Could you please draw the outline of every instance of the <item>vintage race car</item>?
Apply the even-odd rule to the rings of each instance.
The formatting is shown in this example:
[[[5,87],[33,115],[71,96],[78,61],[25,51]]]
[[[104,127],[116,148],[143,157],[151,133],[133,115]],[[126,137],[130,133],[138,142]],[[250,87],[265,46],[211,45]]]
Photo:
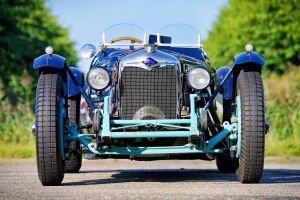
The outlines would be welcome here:
[[[246,45],[246,51],[236,55],[230,67],[222,67],[216,70],[211,65],[200,41],[200,37],[196,29],[187,25],[168,25],[157,33],[147,35],[140,27],[130,24],[118,24],[110,27],[102,35],[103,41],[98,51],[92,44],[84,45],[81,50],[82,57],[92,59],[85,82],[83,73],[77,68],[68,66],[65,58],[53,53],[53,48],[48,46],[45,53],[34,60],[33,67],[39,71],[39,78],[36,93],[36,119],[33,127],[36,135],[38,176],[43,185],[60,185],[66,172],[78,172],[82,163],[82,155],[93,155],[92,158],[125,158],[135,160],[177,159],[192,159],[215,160],[220,172],[236,172],[238,179],[241,183],[256,183],[260,181],[263,172],[265,135],[269,125],[265,119],[263,82],[261,76],[261,69],[265,59],[253,50],[253,45]]]

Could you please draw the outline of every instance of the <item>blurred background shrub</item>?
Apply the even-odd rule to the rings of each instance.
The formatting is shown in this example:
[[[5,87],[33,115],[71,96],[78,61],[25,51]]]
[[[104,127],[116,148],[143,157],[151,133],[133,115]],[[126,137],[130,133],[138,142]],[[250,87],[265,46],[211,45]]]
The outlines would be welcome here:
[[[29,102],[33,105],[34,99],[35,88],[38,76],[37,71],[32,69],[32,63],[34,58],[44,53],[43,51],[47,45],[55,46],[55,53],[62,54],[67,58],[68,64],[75,64],[77,61],[74,45],[68,38],[68,29],[61,27],[55,17],[50,15],[49,11],[45,6],[45,2],[42,0],[20,0],[16,1],[6,0],[0,0],[0,56],[0,71],[1,89],[3,92],[1,99],[7,99],[15,107],[19,101],[20,103]]]
[[[31,125],[34,119],[33,111],[35,99],[35,91],[38,75],[37,71],[32,69],[33,59],[44,53],[45,47],[49,45],[54,46],[56,53],[64,55],[67,59],[68,64],[74,65],[77,61],[76,53],[73,42],[70,41],[67,29],[60,26],[56,18],[50,14],[49,10],[46,8],[44,0],[20,0],[16,1],[6,0],[0,0],[0,95],[0,157],[31,157],[34,153],[34,141],[31,135]]]
[[[254,45],[254,50],[265,57],[267,61],[263,71],[269,74],[275,72],[280,73],[284,73],[287,69],[289,65],[300,65],[300,2],[297,0],[270,0],[266,1],[256,0],[249,1],[245,0],[229,0],[228,6],[221,9],[218,19],[214,24],[212,29],[209,33],[206,41],[204,47],[207,48],[208,54],[212,58],[212,64],[217,67],[228,65],[232,63],[233,56],[244,49],[245,44],[250,43]]]

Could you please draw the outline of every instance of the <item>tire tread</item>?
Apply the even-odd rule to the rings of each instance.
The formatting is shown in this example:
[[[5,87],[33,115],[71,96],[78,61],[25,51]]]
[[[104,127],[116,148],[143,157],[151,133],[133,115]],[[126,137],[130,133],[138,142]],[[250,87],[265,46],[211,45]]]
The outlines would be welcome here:
[[[242,119],[241,123],[242,131],[242,136],[241,153],[240,157],[239,166],[236,172],[238,177],[239,181],[243,183],[258,183],[261,178],[263,173],[264,159],[264,142],[265,138],[264,127],[264,97],[263,84],[260,73],[257,71],[248,71],[242,70],[239,75],[237,79],[237,84],[240,89],[241,103],[241,109]]]
[[[59,146],[58,127],[58,100],[61,95],[63,85],[62,77],[57,73],[48,73],[44,72],[46,73],[42,73],[38,81],[36,96],[36,147],[37,145],[36,151],[37,161],[38,175],[40,180],[43,185],[60,185],[64,177],[64,164],[61,157],[60,152]]]

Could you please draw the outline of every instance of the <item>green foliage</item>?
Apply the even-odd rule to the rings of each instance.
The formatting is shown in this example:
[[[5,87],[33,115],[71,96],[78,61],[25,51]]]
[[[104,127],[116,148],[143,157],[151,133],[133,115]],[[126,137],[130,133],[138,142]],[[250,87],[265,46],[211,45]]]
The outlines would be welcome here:
[[[7,143],[1,144],[0,149],[0,158],[30,158],[34,156],[35,154],[35,145],[33,139],[32,142],[26,144],[20,143],[16,144],[12,143]]]
[[[18,108],[14,108],[8,104],[4,105],[1,105],[0,114],[0,121],[1,119],[0,128],[0,142],[3,143],[27,143],[31,141],[31,135],[26,133],[30,133],[31,129],[31,126],[34,118],[29,106],[27,105],[20,105],[16,107]],[[5,102],[0,103],[3,104],[7,102]]]
[[[20,158],[29,157],[33,157],[35,150],[34,139],[31,133],[31,128],[34,117],[29,105],[24,105],[18,104],[15,108],[7,101],[1,101],[0,104],[0,147],[0,157],[22,157]]]
[[[38,75],[37,71],[32,69],[32,65],[34,58],[44,53],[45,46],[51,45],[54,49],[55,53],[65,56],[69,65],[75,64],[77,60],[74,44],[69,39],[67,29],[60,26],[55,17],[51,15],[48,8],[46,8],[44,0],[0,0],[0,81],[0,157],[33,157],[35,149],[34,139],[31,133],[31,127],[34,117],[32,110],[35,100],[35,92]]]
[[[278,75],[272,74],[269,78],[265,80],[266,111],[266,117],[270,122],[270,133],[268,133],[266,143],[266,155],[300,155],[300,134],[299,130],[300,124],[300,68],[289,68],[284,75]]]
[[[281,73],[287,68],[287,64],[296,65],[300,65],[300,2],[297,0],[270,0],[266,1],[258,0],[249,1],[245,0],[229,0],[228,6],[222,9],[217,20],[214,24],[204,45],[207,50],[208,54],[212,59],[212,64],[218,68],[224,65],[231,65],[233,58],[238,52],[244,51],[245,44],[250,43],[254,45],[254,50],[266,58],[266,64],[264,69],[267,73],[274,71]]]
[[[47,9],[43,0],[20,0],[16,1],[6,0],[0,0],[0,56],[0,76],[2,85],[1,90],[3,93],[0,99],[8,98],[11,104],[16,105],[18,102],[23,103],[30,101],[32,105],[34,101],[35,88],[38,74],[32,67],[33,59],[38,56],[45,53],[44,52],[45,47],[49,45],[53,46],[55,53],[60,54],[67,58],[68,64],[75,64],[77,61],[74,45],[68,38],[68,29],[61,27],[55,17],[50,15],[49,10]]]

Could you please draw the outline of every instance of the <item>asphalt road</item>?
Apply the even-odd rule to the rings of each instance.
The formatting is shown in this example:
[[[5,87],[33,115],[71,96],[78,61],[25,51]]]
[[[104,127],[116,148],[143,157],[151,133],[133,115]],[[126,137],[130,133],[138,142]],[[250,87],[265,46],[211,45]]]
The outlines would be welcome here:
[[[36,169],[36,164],[34,159],[0,160],[0,199],[115,199],[136,199],[134,200],[146,199],[213,199],[300,199],[300,159],[296,158],[285,161],[281,159],[268,158],[266,161],[264,175],[260,184],[240,184],[237,180],[235,174],[223,174],[218,172],[214,162],[202,161],[153,161],[149,162],[122,160],[95,160],[91,161],[85,160],[79,174],[66,174],[63,182],[61,186],[49,187],[42,187],[38,179]]]

